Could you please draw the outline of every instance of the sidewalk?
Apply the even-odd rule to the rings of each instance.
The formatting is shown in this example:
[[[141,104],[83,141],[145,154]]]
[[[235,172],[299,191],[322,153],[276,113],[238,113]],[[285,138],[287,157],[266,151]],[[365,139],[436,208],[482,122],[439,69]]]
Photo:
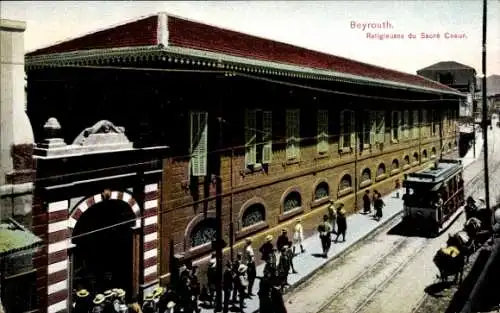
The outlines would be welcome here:
[[[396,190],[383,198],[386,205],[383,211],[384,217],[378,222],[372,219],[370,215],[354,214],[347,217],[347,230],[345,242],[333,243],[327,258],[317,257],[313,255],[322,253],[321,243],[317,235],[310,236],[304,240],[303,244],[306,251],[304,254],[297,255],[294,259],[294,265],[299,274],[290,274],[288,280],[292,288],[298,285],[310,277],[317,271],[333,259],[339,257],[342,253],[355,244],[368,236],[401,212],[403,207],[401,198],[395,198]],[[258,278],[255,283],[253,293],[257,295],[250,299],[246,299],[246,308],[243,312],[250,313],[258,312],[259,307],[259,300],[257,294],[260,281]],[[261,277],[263,273],[264,264],[257,267],[257,276]],[[213,309],[201,309],[202,313],[214,313]],[[403,189],[399,189],[401,197],[403,193]],[[258,246],[253,248],[258,250]]]
[[[322,253],[321,243],[317,234],[311,236],[305,239],[303,243],[306,253],[297,255],[294,259],[294,265],[299,274],[290,274],[288,280],[291,286],[290,290],[299,285],[310,277],[328,263],[341,255],[352,246],[369,236],[385,224],[386,224],[403,211],[403,205],[401,197],[404,193],[404,189],[402,188],[383,197],[384,201],[386,205],[383,210],[384,217],[379,221],[373,220],[370,215],[357,214],[353,214],[347,217],[347,229],[345,242],[333,243],[327,258],[318,257],[314,255]],[[259,309],[259,300],[257,294],[260,282],[259,277],[255,282],[253,292],[256,296],[245,301],[246,306],[244,313],[256,313]],[[478,159],[482,148],[483,141],[480,135],[476,140],[476,159],[473,158],[472,148],[462,159],[464,168],[468,167],[473,162]],[[263,276],[264,264],[257,266],[257,277]],[[201,313],[214,313],[214,308],[208,309],[202,308]],[[396,194],[399,190],[400,198],[396,198]],[[253,247],[256,252],[259,247]],[[256,257],[260,257],[258,251]]]
[[[480,157],[483,147],[483,136],[482,132],[477,132],[476,135],[476,145],[475,143],[476,149],[476,156],[474,159],[474,149],[471,147],[463,158],[461,158],[463,166],[465,168]]]

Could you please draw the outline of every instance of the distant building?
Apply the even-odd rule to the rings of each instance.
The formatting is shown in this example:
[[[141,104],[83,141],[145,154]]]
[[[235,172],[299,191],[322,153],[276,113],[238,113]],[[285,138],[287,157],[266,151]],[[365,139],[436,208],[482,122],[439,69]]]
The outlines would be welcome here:
[[[459,112],[460,116],[472,116],[472,112],[476,112],[480,109],[477,106],[478,103],[476,93],[480,90],[480,86],[478,85],[476,77],[477,73],[474,68],[454,61],[442,61],[419,70],[417,70],[417,74],[431,80],[436,81],[455,89],[468,94],[466,102],[461,104]]]

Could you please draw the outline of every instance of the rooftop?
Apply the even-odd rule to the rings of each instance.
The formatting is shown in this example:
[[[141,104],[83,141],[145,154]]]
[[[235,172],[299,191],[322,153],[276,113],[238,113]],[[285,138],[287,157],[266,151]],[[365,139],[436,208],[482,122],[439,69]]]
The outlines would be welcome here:
[[[471,70],[475,70],[474,68],[454,61],[442,61],[429,66],[419,70],[416,72],[427,71],[450,70],[458,70],[462,69]]]
[[[143,53],[158,51],[179,56],[188,55],[196,57],[199,64],[208,59],[215,60],[215,66],[231,63],[227,68],[234,68],[247,71],[249,64],[258,68],[266,67],[273,70],[264,73],[284,75],[282,71],[323,75],[320,79],[327,77],[339,77],[367,84],[374,83],[388,87],[393,87],[445,94],[463,95],[456,90],[423,77],[393,70],[341,57],[251,35],[193,21],[165,13],[160,13],[115,26],[46,47],[26,54],[26,66],[60,62],[60,60],[74,60],[92,56],[93,57],[133,50]],[[317,76],[304,76],[309,79]]]

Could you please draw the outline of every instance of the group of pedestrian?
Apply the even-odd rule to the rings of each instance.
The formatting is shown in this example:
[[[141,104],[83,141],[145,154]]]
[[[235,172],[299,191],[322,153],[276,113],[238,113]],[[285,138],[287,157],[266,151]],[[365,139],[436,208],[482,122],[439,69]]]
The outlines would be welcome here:
[[[131,299],[127,304],[125,290],[118,288],[104,291],[103,293],[97,293],[93,298],[90,294],[88,290],[84,289],[79,290],[74,293],[73,312],[78,313],[124,313],[133,312],[140,313],[140,307],[136,298]]]
[[[346,212],[344,206],[345,205],[341,203],[336,206],[332,199],[327,209],[327,213],[323,217],[323,221],[319,224],[317,228],[319,235],[322,247],[323,252],[322,256],[326,258],[331,247],[332,235],[336,235],[335,239],[332,240],[337,244],[339,236],[342,236],[342,240],[344,243],[346,236],[347,225]]]
[[[383,207],[385,206],[385,202],[383,201],[381,193],[376,190],[373,191],[373,196],[370,196],[370,191],[366,189],[364,197],[363,198],[363,213],[366,214],[370,214],[372,211],[372,204],[375,211],[373,218],[378,221],[383,217]]]

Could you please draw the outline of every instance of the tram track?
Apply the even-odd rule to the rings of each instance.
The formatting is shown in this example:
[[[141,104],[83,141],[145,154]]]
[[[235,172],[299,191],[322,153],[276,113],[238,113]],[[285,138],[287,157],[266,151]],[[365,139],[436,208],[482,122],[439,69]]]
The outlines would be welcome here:
[[[384,286],[388,283],[400,272],[404,269],[406,265],[422,251],[432,239],[428,238],[410,237],[405,237],[398,241],[396,245],[373,263],[363,271],[357,275],[342,288],[330,297],[320,309],[317,313],[336,312],[344,312],[357,313],[361,311],[377,293],[383,290]],[[355,293],[356,297],[349,297],[350,293]]]
[[[383,312],[409,312],[414,313],[421,312],[422,304],[428,300],[429,296],[424,290],[427,286],[437,283],[435,266],[430,261],[438,248],[442,246],[447,233],[460,230],[465,218],[461,213],[455,221],[450,224],[449,228],[437,237],[431,238],[414,237],[391,234],[387,232],[401,222],[401,214],[371,236],[365,239],[363,244],[327,265],[324,270],[312,277],[290,295],[285,297],[290,305],[290,313],[331,313],[360,313]],[[475,196],[483,187],[481,183],[485,170],[479,159],[464,170],[463,177],[464,181],[465,196]],[[490,161],[490,170],[493,174],[500,169],[500,158],[493,157],[495,152],[492,146],[489,151]],[[387,249],[380,253],[376,249]],[[423,273],[416,274],[421,268]]]

